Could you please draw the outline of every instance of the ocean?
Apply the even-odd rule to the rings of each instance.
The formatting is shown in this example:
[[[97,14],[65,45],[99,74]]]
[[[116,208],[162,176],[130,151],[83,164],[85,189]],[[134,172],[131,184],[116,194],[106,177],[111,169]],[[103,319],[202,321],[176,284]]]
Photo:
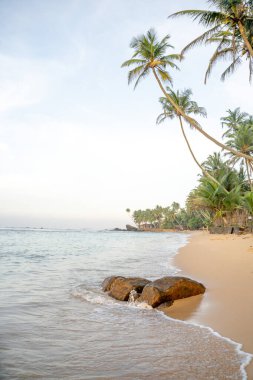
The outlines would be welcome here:
[[[148,380],[205,380],[246,379],[245,368],[250,356],[242,351],[239,344],[220,336],[209,328],[171,319],[162,313],[143,305],[138,307],[133,303],[125,303],[114,300],[100,290],[103,279],[112,275],[135,276],[153,279],[178,273],[178,269],[171,265],[172,259],[179,249],[187,243],[188,235],[181,233],[148,233],[78,230],[0,229],[0,379],[48,379],[83,380],[87,379]]]

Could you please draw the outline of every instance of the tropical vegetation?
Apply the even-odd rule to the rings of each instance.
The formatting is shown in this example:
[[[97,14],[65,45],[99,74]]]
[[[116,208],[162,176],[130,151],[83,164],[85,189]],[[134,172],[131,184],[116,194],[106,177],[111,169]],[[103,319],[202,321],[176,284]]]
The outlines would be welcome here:
[[[129,67],[128,84],[134,82],[134,88],[151,73],[154,77],[163,95],[159,100],[162,107],[162,112],[157,118],[157,124],[177,118],[183,137],[194,161],[201,170],[197,186],[189,194],[184,208],[174,201],[170,206],[163,207],[158,205],[154,209],[136,210],[132,213],[133,221],[141,228],[167,228],[186,229],[227,227],[232,226],[243,229],[252,228],[253,208],[253,116],[241,111],[239,107],[234,110],[229,109],[221,119],[221,125],[225,130],[221,142],[206,132],[195,118],[197,116],[206,116],[206,110],[191,99],[192,93],[191,89],[181,90],[172,89],[173,82],[172,75],[172,70],[179,70],[179,64],[188,50],[200,44],[208,45],[215,44],[215,49],[209,61],[205,75],[205,83],[212,72],[214,65],[222,59],[230,62],[220,77],[224,80],[233,73],[238,66],[246,60],[249,66],[249,79],[251,80],[253,72],[253,0],[207,0],[210,10],[202,10],[196,9],[180,11],[168,16],[172,18],[187,16],[203,25],[207,30],[188,44],[180,54],[167,54],[173,47],[170,43],[170,35],[166,35],[163,39],[159,40],[154,29],[132,39],[130,46],[133,50],[133,56],[123,63],[122,67]],[[218,146],[221,150],[208,156],[204,163],[200,163],[186,135],[184,123],[200,133]],[[126,209],[129,214],[131,209]]]
[[[165,229],[175,229],[179,230],[190,229],[211,228],[216,227],[225,228],[233,226],[243,230],[252,228],[251,224],[253,215],[252,165],[245,160],[238,160],[238,157],[220,151],[208,156],[201,166],[203,168],[202,175],[200,175],[197,187],[191,191],[186,200],[186,205],[183,209],[178,203],[174,202],[168,207],[157,206],[153,209],[137,210],[133,212],[132,217],[137,226],[141,229],[148,229],[152,228]],[[227,115],[221,118],[222,125],[227,128],[222,138],[228,139],[228,143],[237,144],[238,148],[246,150],[249,155],[253,156],[253,129],[252,116],[242,112],[238,108],[233,111],[228,110]],[[165,118],[164,113],[158,116],[158,121]]]

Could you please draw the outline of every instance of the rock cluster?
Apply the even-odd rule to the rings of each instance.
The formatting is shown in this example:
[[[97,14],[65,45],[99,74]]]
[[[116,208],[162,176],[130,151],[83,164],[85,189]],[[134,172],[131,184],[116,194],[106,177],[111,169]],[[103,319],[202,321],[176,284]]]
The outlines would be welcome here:
[[[176,276],[168,276],[152,281],[143,278],[135,277],[130,277],[126,278],[121,276],[113,276],[105,279],[102,285],[103,291],[108,293],[111,297],[121,301],[128,301],[130,293],[133,291],[137,292],[136,301],[139,302],[144,302],[153,307],[157,307],[163,304],[167,306],[171,305],[174,300],[180,299],[205,293],[205,287],[200,283],[189,278]]]

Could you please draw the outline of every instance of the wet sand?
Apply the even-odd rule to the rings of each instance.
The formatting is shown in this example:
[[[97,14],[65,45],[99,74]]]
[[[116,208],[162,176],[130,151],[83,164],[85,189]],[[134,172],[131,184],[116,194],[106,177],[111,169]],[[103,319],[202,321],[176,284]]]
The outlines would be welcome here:
[[[242,349],[246,352],[253,353],[253,235],[211,235],[206,232],[200,232],[192,233],[188,244],[180,250],[179,254],[174,259],[173,264],[182,270],[181,274],[192,278],[203,283],[207,289],[204,295],[194,297],[177,301],[168,309],[166,313],[173,318],[180,319],[209,326],[222,335],[231,339],[243,345]],[[248,380],[253,379],[253,360],[247,368]]]

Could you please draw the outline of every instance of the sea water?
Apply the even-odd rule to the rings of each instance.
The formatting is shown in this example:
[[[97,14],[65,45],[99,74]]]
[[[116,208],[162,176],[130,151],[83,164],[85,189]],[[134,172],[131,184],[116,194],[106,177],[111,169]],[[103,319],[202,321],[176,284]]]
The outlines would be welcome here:
[[[101,291],[101,284],[104,278],[112,275],[137,276],[153,279],[177,273],[177,268],[171,267],[171,260],[181,246],[187,243],[188,235],[179,233],[149,233],[72,230],[65,231],[60,230],[0,229],[0,379],[66,379],[73,380],[100,379],[201,380],[246,379],[245,366],[250,359],[249,355],[241,351],[240,345],[221,337],[210,329],[171,319],[145,305],[138,307],[133,303],[126,303],[113,300]]]

